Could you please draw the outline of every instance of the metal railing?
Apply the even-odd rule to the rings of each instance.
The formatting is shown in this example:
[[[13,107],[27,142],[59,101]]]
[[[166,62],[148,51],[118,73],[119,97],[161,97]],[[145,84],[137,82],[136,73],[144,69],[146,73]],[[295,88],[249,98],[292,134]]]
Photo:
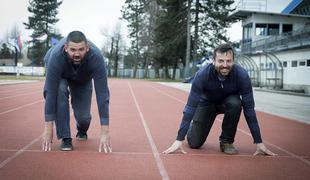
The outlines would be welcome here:
[[[267,10],[267,0],[239,0],[236,7],[239,10],[244,10],[261,11],[266,12]]]
[[[307,46],[310,46],[310,26],[308,25],[298,30],[287,33],[284,33],[280,35],[276,36],[272,36],[261,40],[253,41],[242,43],[241,48],[241,52],[245,54],[250,54],[258,52],[265,51],[263,52],[277,51],[295,48]]]

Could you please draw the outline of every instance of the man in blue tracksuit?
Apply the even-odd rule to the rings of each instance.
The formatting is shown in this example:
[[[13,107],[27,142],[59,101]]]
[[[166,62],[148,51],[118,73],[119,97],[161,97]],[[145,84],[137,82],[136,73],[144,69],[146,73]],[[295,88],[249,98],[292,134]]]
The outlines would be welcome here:
[[[251,83],[250,79],[245,69],[234,63],[234,52],[232,47],[227,44],[222,44],[214,50],[214,60],[212,64],[207,65],[198,71],[194,78],[186,106],[183,111],[183,116],[177,136],[176,141],[168,149],[163,152],[167,154],[179,151],[185,153],[182,147],[182,143],[186,135],[188,143],[191,148],[198,149],[204,144],[216,117],[219,114],[224,114],[222,125],[222,132],[219,138],[221,152],[228,154],[238,154],[237,150],[233,145],[242,108],[248,125],[255,143],[257,145],[257,149],[254,155],[260,154],[271,155],[276,155],[266,148],[262,141],[259,126],[254,108],[254,101]]]
[[[83,33],[79,31],[72,31],[67,37],[62,39],[57,45],[48,51],[44,59],[47,71],[44,89],[45,105],[45,127],[43,137],[42,149],[50,152],[53,135],[53,125],[55,121],[57,135],[58,139],[62,139],[60,150],[67,151],[73,150],[70,125],[69,97],[71,94],[71,103],[76,123],[77,132],[76,136],[77,140],[87,140],[87,133],[91,119],[90,111],[93,85],[92,80],[93,78],[95,89],[101,127],[101,132],[99,150],[107,153],[112,151],[111,148],[109,133],[109,91],[107,81],[107,77],[104,59],[99,49],[92,43],[88,41]]]

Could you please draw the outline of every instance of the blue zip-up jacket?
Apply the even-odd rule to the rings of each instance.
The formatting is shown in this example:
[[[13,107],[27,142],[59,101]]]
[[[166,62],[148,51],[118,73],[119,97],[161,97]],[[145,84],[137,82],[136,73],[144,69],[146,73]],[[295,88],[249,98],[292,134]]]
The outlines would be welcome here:
[[[46,67],[46,77],[44,90],[45,102],[45,121],[52,121],[56,119],[56,104],[58,88],[61,79],[66,79],[74,83],[78,83],[82,84],[88,82],[94,78],[94,81],[96,96],[101,125],[109,125],[109,91],[107,83],[107,76],[105,64],[104,59],[100,51],[93,43],[89,42],[90,48],[88,52],[87,52],[78,69],[74,70],[71,60],[68,58],[67,53],[64,52],[64,45],[66,42],[66,38],[63,38],[58,44],[49,50],[45,56],[44,59]]]
[[[254,100],[251,82],[246,70],[237,64],[233,65],[232,71],[229,74],[224,81],[220,81],[218,77],[217,73],[213,64],[209,64],[204,67],[197,72],[193,81],[187,103],[183,111],[183,116],[177,136],[177,140],[184,140],[197,107],[200,103],[204,105],[213,104],[217,104],[221,102],[229,96],[237,94],[241,96],[242,105],[245,118],[255,143],[261,143],[262,141],[259,126],[254,108]]]

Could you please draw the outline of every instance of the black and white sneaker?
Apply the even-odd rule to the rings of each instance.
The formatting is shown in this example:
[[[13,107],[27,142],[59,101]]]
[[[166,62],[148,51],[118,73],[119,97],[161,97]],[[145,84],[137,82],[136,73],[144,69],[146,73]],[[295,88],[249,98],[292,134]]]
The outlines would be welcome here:
[[[86,141],[88,137],[87,134],[88,133],[83,133],[78,131],[78,133],[76,135],[77,140],[82,141]]]
[[[64,138],[63,137],[62,142],[60,146],[60,150],[65,151],[72,151],[73,150],[72,139],[73,138]]]

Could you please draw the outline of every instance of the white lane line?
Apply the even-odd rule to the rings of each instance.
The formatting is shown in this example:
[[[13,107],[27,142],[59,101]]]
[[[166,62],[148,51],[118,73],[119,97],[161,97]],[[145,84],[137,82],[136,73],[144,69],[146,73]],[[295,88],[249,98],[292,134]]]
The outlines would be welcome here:
[[[11,156],[6,159],[7,160],[2,161],[0,165],[0,169],[3,168],[3,167],[14,159],[21,154],[32,145],[38,141],[40,138],[41,140],[42,135],[41,135],[35,139],[21,149],[19,150]],[[43,102],[43,100],[39,100],[32,103],[29,103],[18,107],[16,108],[11,109],[3,112],[0,112],[0,116],[1,115],[11,112],[27,107],[33,105],[37,103]]]
[[[6,159],[5,160],[1,162],[0,167],[0,169],[4,167],[7,164],[13,160],[21,154],[32,145],[38,141],[42,138],[42,135],[41,135],[29,143],[21,149],[19,150],[11,156]]]
[[[32,88],[22,88],[18,89],[13,89],[7,90],[3,90],[1,91],[0,89],[0,94],[3,93],[14,93],[22,91],[27,91],[25,90],[34,89]]]
[[[24,108],[35,104],[38,103],[43,102],[43,100],[40,100],[36,101],[32,103],[30,103],[20,106],[17,107],[6,111],[0,112],[0,116],[1,115],[11,112]]]
[[[150,145],[152,150],[152,152],[156,162],[158,168],[161,176],[163,180],[169,180],[169,177],[162,161],[159,155],[159,153],[156,146],[151,134],[150,130],[146,122],[142,113],[139,105],[137,101],[136,97],[134,93],[131,85],[129,81],[128,84],[132,96],[135,103],[137,109],[145,131]]]
[[[275,148],[286,153],[287,154],[293,157],[294,158],[298,159],[303,162],[310,166],[310,161],[309,161],[302,156],[299,156],[291,152],[276,145],[268,141],[264,140],[264,144],[266,144]],[[237,130],[248,136],[252,137],[252,135],[248,132],[246,132],[246,131],[239,128],[237,128]],[[216,118],[217,121],[222,122],[222,119]]]
[[[41,135],[35,139],[21,149],[16,152],[16,153],[9,157],[0,164],[0,169],[10,162],[18,156],[24,152],[44,152],[41,150],[27,150],[29,147],[41,139],[42,139],[42,135]],[[25,107],[35,104],[39,102],[41,102],[44,100],[41,100],[37,101],[33,102],[35,103],[30,103],[8,111],[2,113],[6,113],[14,111],[22,108]],[[73,112],[71,112],[70,115],[70,117],[73,116]],[[2,150],[0,149],[0,151],[4,151]],[[1,112],[0,115],[2,114]],[[10,151],[9,149],[8,151]]]
[[[35,139],[21,149],[19,150],[11,156],[6,159],[7,160],[2,161],[0,165],[0,169],[4,167],[4,166],[10,162],[18,156],[24,152],[44,152],[41,150],[42,151],[36,150],[27,150],[29,147],[41,139],[42,139],[42,135],[41,135]],[[4,114],[21,109],[25,107],[30,106],[37,103],[45,101],[43,100],[39,100],[32,103],[26,104],[13,109],[11,109],[7,111],[1,112],[0,115]],[[71,112],[70,115],[70,117],[73,116],[73,112]],[[0,151],[4,151],[5,150],[1,150],[0,148]],[[92,101],[93,99],[95,97],[92,97]],[[7,151],[11,151],[13,150],[9,150]]]
[[[264,143],[277,149],[303,162],[310,166],[310,161],[301,156],[299,156],[289,151],[274,144],[268,141],[264,140]],[[151,87],[160,93],[175,100],[184,104],[184,105],[187,103],[179,99],[178,98],[171,95],[152,86]],[[239,128],[237,128],[237,130],[246,135],[251,137],[253,136],[249,133]],[[215,119],[220,122],[222,121],[222,120],[218,118]]]
[[[175,153],[176,154],[171,154],[168,156],[188,156],[215,157],[223,157],[227,156],[228,157],[233,157],[230,155],[228,155],[220,153],[221,154],[215,153],[196,153],[192,154],[188,153],[187,154]],[[67,153],[63,151],[54,150],[47,152],[41,151],[43,150],[27,149],[23,150],[13,149],[0,149],[0,152],[14,152],[21,151],[27,153],[27,152],[32,153]],[[112,151],[114,152],[107,154],[116,155],[131,155],[136,156],[153,155],[153,153],[147,152],[132,152],[118,151],[120,152]],[[87,150],[85,151],[73,151],[69,153],[88,154],[103,154],[97,151]],[[238,155],[234,155],[234,157],[244,157],[253,158],[253,155],[251,154],[236,154]],[[278,158],[295,158],[289,155],[279,155],[275,157]],[[259,156],[262,158],[274,158],[271,156]],[[307,156],[303,156],[304,158],[308,158]]]
[[[33,94],[37,94],[39,92],[43,92],[41,90],[39,91],[34,91],[30,93],[24,93],[12,96],[1,97],[0,100],[4,99],[13,98],[17,97],[22,96]]]
[[[43,87],[41,87],[41,85],[37,87],[32,86],[30,87],[24,87],[23,85],[23,88],[17,87],[19,88],[11,86],[9,86],[13,88],[5,88],[0,90],[0,94],[2,93],[6,93],[10,92],[10,93],[14,92],[12,93],[23,91],[23,92],[28,91],[30,91],[35,90],[39,88],[43,89]]]

